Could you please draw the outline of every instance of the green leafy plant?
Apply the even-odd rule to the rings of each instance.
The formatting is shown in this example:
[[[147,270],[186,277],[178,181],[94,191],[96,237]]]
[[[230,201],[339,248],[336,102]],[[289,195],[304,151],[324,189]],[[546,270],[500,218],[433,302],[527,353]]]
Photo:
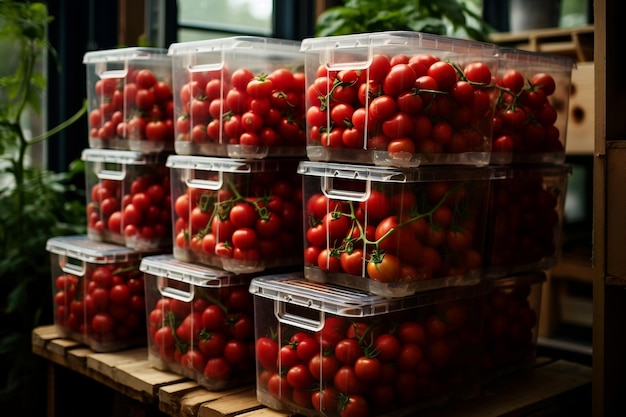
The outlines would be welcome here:
[[[320,15],[316,22],[316,36],[326,36],[394,30],[406,30],[464,38],[482,41],[486,41],[488,33],[492,30],[482,17],[479,6],[473,0],[344,0],[342,5],[329,8]]]
[[[49,51],[54,58],[54,50],[47,41],[46,32],[48,23],[52,20],[44,3],[0,0],[0,48],[4,49],[3,60],[0,64],[0,249],[0,387],[0,407],[6,415],[29,415],[33,396],[44,383],[43,366],[31,355],[31,332],[34,327],[52,322],[50,256],[45,247],[46,242],[51,236],[84,233],[85,214],[84,199],[72,180],[84,174],[81,161],[74,162],[65,173],[51,172],[33,162],[31,156],[33,147],[80,119],[86,112],[86,104],[70,119],[56,127],[36,136],[32,136],[29,121],[35,120],[41,111],[41,104],[46,85],[46,78],[39,65]]]

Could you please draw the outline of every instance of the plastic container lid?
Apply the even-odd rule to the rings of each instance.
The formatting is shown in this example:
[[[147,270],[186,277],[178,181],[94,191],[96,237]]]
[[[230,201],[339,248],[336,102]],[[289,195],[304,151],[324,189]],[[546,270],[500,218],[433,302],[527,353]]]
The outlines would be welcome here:
[[[330,178],[337,178],[354,180],[404,183],[449,180],[487,180],[500,173],[496,171],[473,167],[442,167],[432,166],[406,169],[393,167],[383,167],[307,161],[300,161],[298,168],[298,173],[306,175]]]
[[[219,269],[192,263],[185,262],[175,259],[172,254],[164,254],[160,255],[148,256],[142,259],[139,269],[143,272],[158,277],[164,277],[196,286],[209,287],[222,287],[238,285],[247,285],[252,278],[250,275],[233,273]]]
[[[153,60],[162,56],[162,57],[167,58],[167,49],[161,48],[139,47],[132,47],[128,48],[119,48],[95,51],[90,51],[85,53],[83,59],[84,64],[112,62],[130,60]]]
[[[170,168],[181,169],[191,169],[203,171],[240,173],[263,172],[279,171],[285,167],[285,163],[292,161],[295,165],[296,162],[288,159],[271,159],[251,160],[204,156],[170,155],[166,162],[166,166]]]
[[[528,285],[541,284],[547,280],[546,272],[537,270],[539,271],[532,271],[509,275],[505,277],[501,278],[494,279],[490,281],[490,285],[498,288],[515,286],[518,285]]]
[[[549,54],[507,47],[500,47],[500,55],[506,63],[513,66],[517,66],[521,65],[526,66],[538,66],[550,68],[552,70],[557,70],[569,72],[576,68],[576,62],[574,58],[563,55]]]
[[[130,165],[147,165],[162,162],[162,156],[155,153],[144,153],[137,151],[121,150],[101,149],[87,148],[82,151],[81,158],[83,161],[90,162],[97,162],[112,163]]]
[[[500,49],[497,45],[490,43],[419,32],[405,31],[384,31],[362,34],[354,34],[309,38],[304,39],[301,44],[301,51],[311,51],[335,49],[349,49],[371,47],[383,47],[406,46],[420,48],[440,50],[444,52],[466,53],[495,56]]]
[[[91,263],[104,264],[136,260],[140,259],[141,253],[126,247],[98,241],[92,240],[86,235],[77,235],[73,236],[59,236],[48,239],[46,245],[46,249],[51,253],[82,261]]]
[[[292,54],[299,51],[300,43],[295,41],[282,39],[256,36],[234,36],[204,40],[180,42],[171,44],[168,50],[168,55],[184,55],[211,52],[215,52],[231,50],[235,49],[262,55],[269,59],[272,56],[267,56],[267,50],[275,52],[283,52]]]
[[[406,297],[396,298],[387,298],[366,292],[328,283],[318,283],[305,280],[302,273],[292,273],[253,278],[250,284],[249,291],[254,295],[341,316],[356,317],[363,317],[379,315],[427,305],[466,298],[485,294],[485,286],[481,283],[470,285],[429,291]]]

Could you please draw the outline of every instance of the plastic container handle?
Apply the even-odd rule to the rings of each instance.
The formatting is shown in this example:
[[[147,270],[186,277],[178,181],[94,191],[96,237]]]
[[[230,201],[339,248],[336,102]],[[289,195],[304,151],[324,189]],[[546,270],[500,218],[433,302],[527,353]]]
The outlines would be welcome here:
[[[85,267],[85,262],[77,260],[79,262],[73,263],[68,261],[75,258],[69,257],[65,255],[59,255],[59,265],[62,271],[69,274],[82,277],[85,273],[86,268]]]
[[[323,63],[327,70],[332,71],[338,71],[346,69],[351,70],[367,70],[371,66],[373,54],[369,46],[363,46],[355,45],[352,41],[345,44],[336,43],[335,48],[329,49],[320,53],[320,62]],[[355,58],[357,56],[356,52],[362,51],[363,59],[347,59],[345,55],[341,59],[337,59],[336,54],[343,50],[347,50],[354,54]]]
[[[98,74],[101,79],[118,79],[123,78],[127,75],[127,71],[125,70],[109,70],[107,71],[103,71]]]
[[[192,301],[194,297],[195,290],[193,285],[189,285],[189,289],[190,290],[186,291],[182,289],[169,287],[165,282],[166,278],[167,277],[159,276],[157,278],[157,287],[161,295],[178,300],[184,302],[188,303]]]
[[[121,170],[117,171],[112,169],[102,169],[102,163],[97,163],[95,168],[96,168],[95,172],[97,177],[100,179],[105,179],[110,180],[121,181],[125,179],[126,175],[126,168],[122,163]]]
[[[220,62],[209,64],[200,64],[192,65],[194,64],[187,65],[187,71],[191,73],[200,72],[208,72],[219,71],[223,69],[224,65],[223,66],[223,61],[218,61]]]
[[[187,174],[185,180],[185,184],[189,187],[202,189],[213,190],[218,190],[222,188],[223,184],[223,172],[218,171],[218,180],[208,180],[202,179],[190,178],[189,170],[187,170]]]
[[[363,192],[350,190],[343,190],[334,188],[332,177],[321,177],[321,185],[322,193],[327,197],[333,199],[345,199],[353,201],[357,201],[361,202],[365,201],[369,198],[371,191],[371,182],[366,180],[365,185],[365,189]]]
[[[111,78],[117,79],[126,77],[128,73],[127,68],[119,69],[121,68],[114,69],[110,69],[106,67],[111,63],[109,62],[101,62],[96,64],[95,73],[102,79],[113,79]]]
[[[279,322],[288,325],[295,326],[299,328],[315,332],[322,330],[324,321],[322,312],[320,310],[320,317],[318,321],[307,317],[302,317],[287,311],[286,306],[288,304],[280,301],[275,301],[274,306],[274,312],[275,316]]]

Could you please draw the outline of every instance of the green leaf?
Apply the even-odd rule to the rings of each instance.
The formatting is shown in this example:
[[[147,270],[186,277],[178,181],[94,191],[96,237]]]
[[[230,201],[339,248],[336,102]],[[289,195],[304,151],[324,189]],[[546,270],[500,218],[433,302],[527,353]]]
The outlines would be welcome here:
[[[441,20],[432,18],[426,18],[415,22],[410,25],[411,29],[418,32],[428,33],[442,35],[447,35],[447,28],[445,24]]]
[[[359,10],[345,7],[337,7],[328,9],[319,16],[316,24],[317,28],[318,36],[327,36],[331,33],[338,35],[344,34],[357,33],[361,32],[364,28],[357,23],[363,19],[363,17]]]
[[[490,29],[477,11],[478,7],[473,0],[344,0],[343,5],[329,9],[320,15],[316,23],[316,36],[330,36],[344,34],[386,30],[408,30],[468,38],[478,40],[485,40]],[[354,13],[350,13],[345,9],[352,9]]]
[[[466,23],[466,10],[460,5],[456,3],[452,2],[443,2],[440,7],[441,12],[441,16],[443,16],[448,20],[452,22],[454,26],[459,26],[463,27]]]
[[[367,20],[366,28],[370,31],[397,30],[405,30],[409,29],[408,22],[405,14],[397,10],[392,11],[386,10],[381,10],[372,18]]]

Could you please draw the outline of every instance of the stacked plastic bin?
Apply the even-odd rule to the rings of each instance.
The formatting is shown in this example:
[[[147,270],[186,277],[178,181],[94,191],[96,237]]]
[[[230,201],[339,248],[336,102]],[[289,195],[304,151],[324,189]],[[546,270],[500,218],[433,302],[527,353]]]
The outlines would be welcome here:
[[[391,412],[412,413],[421,408],[479,395],[482,383],[502,374],[531,367],[535,358],[539,305],[545,273],[558,260],[563,206],[569,168],[565,163],[565,132],[572,63],[569,59],[500,48],[491,44],[413,32],[398,31],[306,39],[301,42],[242,36],[172,44],[169,49],[132,48],[88,53],[89,148],[84,150],[87,192],[87,236],[49,239],[54,275],[56,323],[61,330],[100,351],[115,350],[144,342],[151,365],[187,376],[212,391],[254,381],[259,402],[271,408],[310,416],[373,415]]]
[[[167,50],[154,48],[123,48],[111,50],[95,51],[86,53],[83,60],[87,69],[87,95],[89,102],[89,148],[83,151],[82,158],[85,162],[87,201],[87,224],[88,234],[91,239],[122,245],[143,252],[167,251],[171,248],[170,213],[171,209],[169,172],[165,166],[166,157],[173,151],[174,142],[173,107],[173,88],[171,72],[171,61],[167,54]]]
[[[261,37],[237,36],[172,44],[168,49],[173,84],[174,152],[164,161],[170,175],[172,252],[167,254],[143,258],[141,265],[146,285],[146,314],[148,322],[148,353],[151,364],[159,369],[170,370],[193,379],[209,390],[219,390],[254,381],[255,371],[253,298],[248,289],[251,280],[257,275],[302,268],[302,181],[297,172],[298,163],[305,153],[304,96],[304,63],[298,42]]]
[[[46,246],[51,255],[53,280],[55,324],[62,334],[84,343],[96,351],[111,351],[146,344],[144,280],[139,268],[142,258],[148,255],[171,250],[171,218],[170,181],[165,162],[167,153],[174,149],[173,104],[170,61],[166,50],[150,48],[122,48],[85,53],[84,61],[87,73],[87,94],[89,115],[88,139],[89,147],[81,153],[85,166],[87,235],[50,238]]]
[[[484,333],[483,379],[487,381],[509,373],[531,369],[535,363],[542,287],[548,270],[559,261],[566,188],[571,169],[565,162],[566,137],[572,70],[575,64],[572,58],[506,48],[500,48],[501,61],[494,91],[496,102],[492,139],[493,143],[491,165],[494,172],[499,172],[499,179],[491,182],[484,262],[484,275],[493,287],[487,306]]]
[[[47,242],[46,248],[50,254],[52,279],[54,324],[59,333],[64,337],[70,338],[88,346],[96,352],[109,352],[143,345],[146,341],[144,286],[143,277],[139,270],[142,253],[124,246],[91,240],[85,235],[51,237]]]
[[[305,156],[304,91],[304,63],[298,42],[268,38],[245,36],[172,44],[168,51],[172,58],[175,93],[176,135],[175,154],[169,157],[167,163],[172,175],[174,242],[174,256],[180,260],[199,263],[238,273],[256,273],[269,269],[302,265],[302,227],[301,180],[297,172],[298,162]]]
[[[298,165],[303,182],[304,240],[304,269],[299,274],[254,278],[250,288],[255,297],[257,373],[257,399],[267,406],[308,415],[375,415],[392,412],[414,412],[418,408],[476,396],[480,390],[481,333],[485,290],[481,277],[484,236],[491,172],[489,168],[495,95],[491,94],[499,60],[496,45],[412,32],[382,32],[376,33],[304,39],[301,45],[306,69],[307,158]]]

